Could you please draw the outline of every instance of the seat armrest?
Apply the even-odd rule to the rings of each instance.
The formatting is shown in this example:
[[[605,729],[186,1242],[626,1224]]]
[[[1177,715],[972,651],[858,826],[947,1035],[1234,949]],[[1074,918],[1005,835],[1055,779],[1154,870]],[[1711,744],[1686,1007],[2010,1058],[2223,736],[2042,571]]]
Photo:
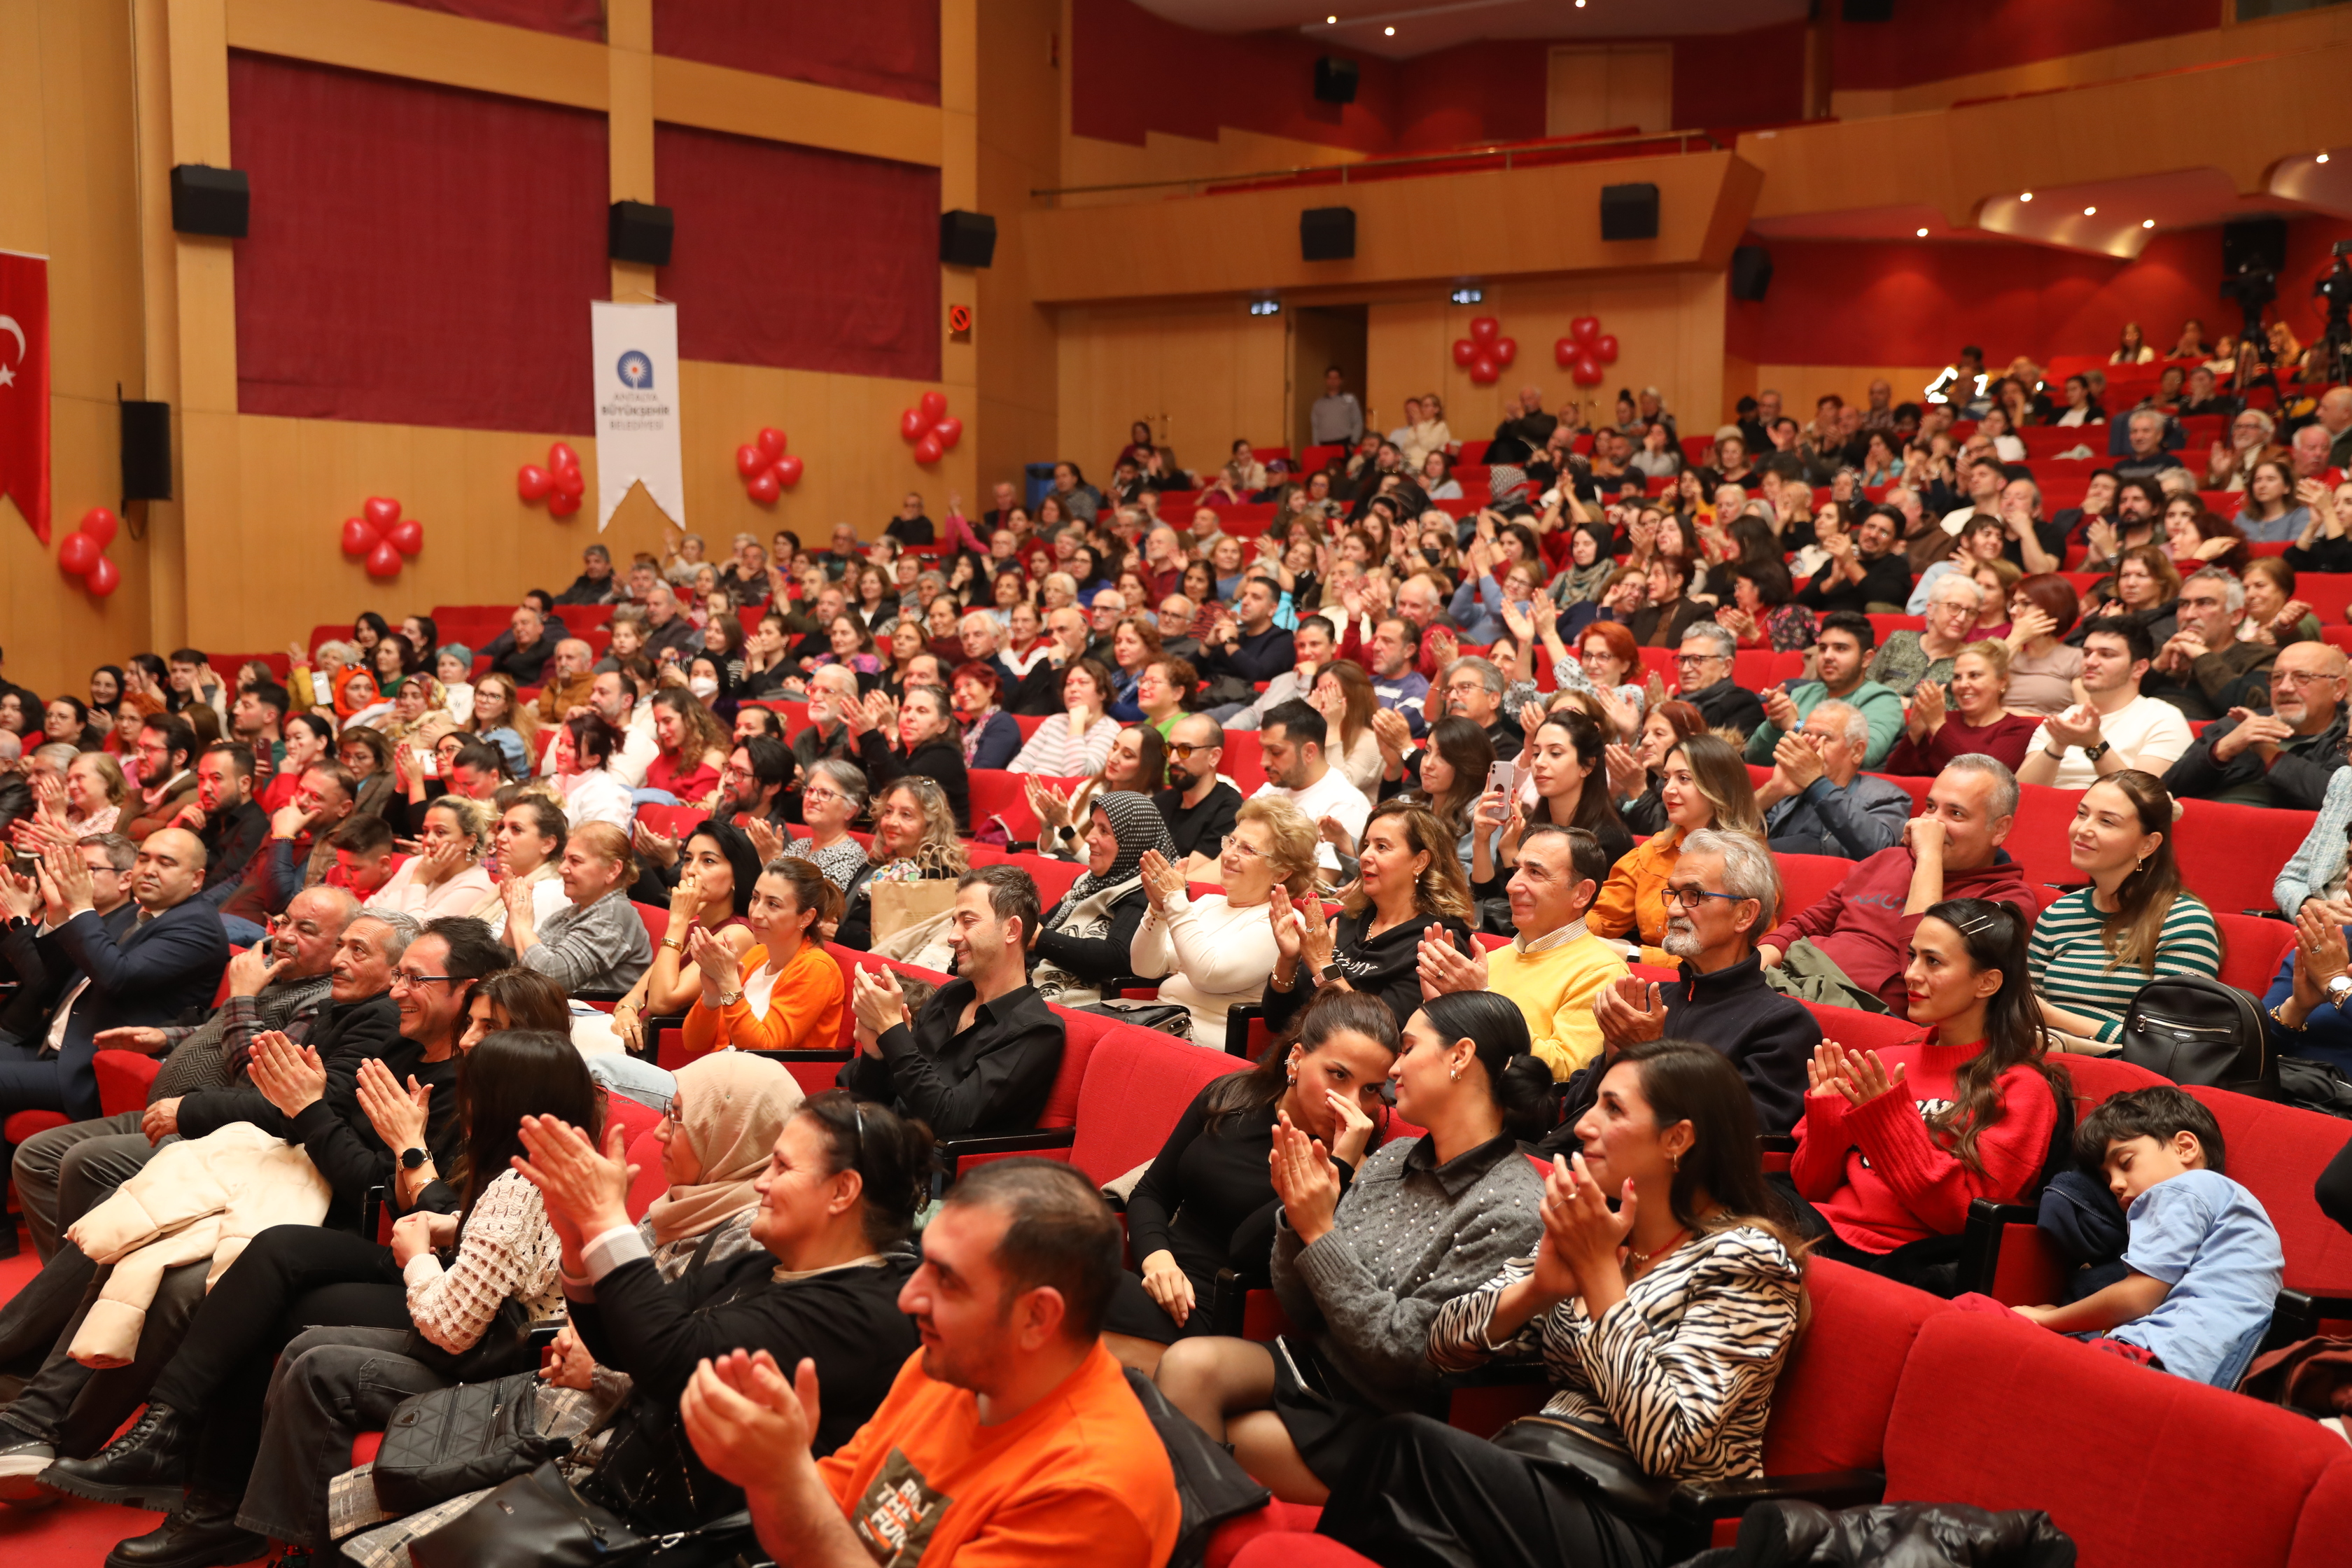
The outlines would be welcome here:
[[[367,1187],[362,1198],[360,1234],[362,1237],[372,1239],[377,1237],[381,1228],[382,1215],[386,1197],[386,1189],[381,1185]]]
[[[1234,1270],[1229,1268],[1220,1269],[1213,1279],[1210,1300],[1201,1304],[1209,1310],[1213,1334],[1228,1338],[1242,1338],[1244,1322],[1247,1289]]]
[[[1236,1005],[1228,1008],[1224,1047],[1226,1054],[1245,1060],[1252,1060],[1249,1047],[1249,1026],[1253,1021],[1263,1023],[1265,1016],[1263,1003],[1253,1005]]]
[[[1165,977],[1155,979],[1126,974],[1114,977],[1102,983],[1099,987],[1099,994],[1103,1000],[1128,999],[1156,1000],[1158,990]]]
[[[2260,1352],[2268,1352],[2318,1335],[2325,1320],[2352,1318],[2352,1297],[2317,1295],[2284,1288],[2277,1293],[2272,1322],[2259,1346]]]
[[[1038,1153],[1070,1148],[1075,1139],[1075,1128],[1054,1128],[1022,1133],[969,1136],[940,1140],[935,1146],[944,1181],[952,1183],[957,1173],[959,1162],[969,1157]]]
[[[2038,1220],[2038,1208],[2021,1205],[2001,1205],[1980,1197],[1970,1202],[1963,1235],[1958,1279],[1962,1290],[1992,1294],[1999,1269],[2002,1233],[2011,1225],[2034,1226]]]

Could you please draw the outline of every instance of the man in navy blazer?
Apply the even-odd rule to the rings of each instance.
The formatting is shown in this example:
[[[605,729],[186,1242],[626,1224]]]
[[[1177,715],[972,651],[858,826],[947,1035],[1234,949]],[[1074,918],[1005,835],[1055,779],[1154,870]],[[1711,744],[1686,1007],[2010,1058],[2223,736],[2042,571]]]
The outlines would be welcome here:
[[[79,975],[60,951],[58,932],[44,932],[43,902],[37,881],[29,877],[0,879],[0,965],[14,972],[20,983],[16,996],[0,1010],[0,1047],[38,1044],[44,1037],[55,1007]],[[118,942],[130,929],[139,910],[129,893],[129,876],[135,862],[136,847],[125,837],[111,834],[83,838],[74,850],[91,872],[95,911]]]
[[[39,881],[59,953],[78,971],[41,1040],[0,1049],[0,1117],[26,1108],[59,1110],[79,1121],[101,1114],[94,1064],[96,1034],[111,1027],[160,1026],[210,1002],[228,960],[228,943],[215,909],[194,897],[202,889],[207,857],[199,838],[182,828],[165,828],[151,834],[140,847],[131,877],[131,893],[139,911],[131,929],[118,941],[97,910],[92,876],[78,850],[52,850],[42,860]]]

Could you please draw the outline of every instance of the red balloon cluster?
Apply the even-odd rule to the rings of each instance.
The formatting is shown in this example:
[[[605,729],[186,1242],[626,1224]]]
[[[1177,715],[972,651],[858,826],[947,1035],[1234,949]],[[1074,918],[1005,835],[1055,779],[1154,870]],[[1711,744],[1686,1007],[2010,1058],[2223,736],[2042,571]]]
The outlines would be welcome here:
[[[347,519],[341,530],[341,549],[347,557],[364,560],[369,576],[382,582],[396,576],[402,569],[403,558],[417,555],[423,544],[422,524],[416,520],[403,517],[401,503],[393,499],[375,497],[366,500],[362,515]]]
[[[1494,384],[1503,369],[1515,362],[1517,350],[1516,340],[1499,335],[1499,321],[1490,316],[1480,316],[1471,320],[1468,338],[1455,340],[1451,348],[1454,364],[1467,369],[1474,384]]]
[[[103,552],[118,531],[118,518],[103,506],[91,508],[84,514],[76,531],[62,541],[58,558],[61,570],[83,579],[88,591],[100,598],[112,595],[121,580],[119,567]]]
[[[1578,386],[1590,387],[1600,385],[1605,378],[1604,367],[1616,363],[1620,345],[1614,335],[1602,332],[1598,317],[1585,316],[1571,320],[1570,334],[1555,342],[1555,362],[1571,372],[1571,378]]]
[[[775,427],[762,427],[753,442],[738,447],[735,456],[736,466],[750,498],[764,506],[777,501],[782,490],[796,485],[804,469],[803,458],[786,454],[787,437]]]
[[[944,393],[933,391],[923,394],[918,408],[903,410],[900,427],[901,438],[913,445],[913,455],[918,462],[927,466],[937,462],[942,455],[959,443],[962,429],[961,420],[947,414],[948,403]]]
[[[558,441],[551,445],[547,466],[525,463],[518,470],[517,490],[520,499],[527,503],[545,500],[551,517],[566,518],[580,510],[584,494],[584,481],[577,454],[567,443]]]

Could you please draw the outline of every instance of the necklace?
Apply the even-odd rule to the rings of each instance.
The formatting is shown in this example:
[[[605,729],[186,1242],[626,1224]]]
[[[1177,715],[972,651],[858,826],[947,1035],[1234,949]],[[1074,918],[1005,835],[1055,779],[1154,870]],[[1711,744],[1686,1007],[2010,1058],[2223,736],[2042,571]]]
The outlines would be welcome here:
[[[1660,1245],[1647,1253],[1628,1247],[1628,1258],[1638,1268],[1645,1268],[1656,1258],[1670,1250],[1687,1236],[1687,1227],[1679,1227]]]

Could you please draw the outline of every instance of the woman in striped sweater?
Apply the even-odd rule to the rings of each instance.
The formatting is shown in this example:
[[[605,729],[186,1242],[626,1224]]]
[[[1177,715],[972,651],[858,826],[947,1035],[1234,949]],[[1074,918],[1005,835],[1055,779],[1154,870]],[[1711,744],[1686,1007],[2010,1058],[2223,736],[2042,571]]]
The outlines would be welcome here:
[[[1319,1530],[1383,1564],[1654,1564],[1664,1560],[1663,1500],[1676,1483],[1757,1476],[1770,1396],[1803,1317],[1801,1248],[1761,1173],[1753,1108],[1740,1074],[1715,1049],[1667,1039],[1628,1046],[1617,1057],[1577,1131],[1584,1152],[1546,1177],[1540,1242],[1487,1284],[1443,1306],[1429,1332],[1428,1360],[1441,1373],[1466,1372],[1496,1358],[1540,1360],[1557,1389],[1540,1414],[1513,1422],[1489,1442],[1417,1414],[1383,1420],[1323,1510]]]
[[[2065,895],[2041,914],[2029,943],[2029,968],[2045,1025],[2065,1049],[2103,1055],[2116,1051],[2125,1012],[2139,989],[2159,975],[2219,973],[2222,955],[2217,924],[2209,908],[2182,887],[2173,847],[2174,802],[2157,777],[2140,770],[2126,770],[2098,781],[2080,799],[2070,839],[2070,858],[2091,886]]]

